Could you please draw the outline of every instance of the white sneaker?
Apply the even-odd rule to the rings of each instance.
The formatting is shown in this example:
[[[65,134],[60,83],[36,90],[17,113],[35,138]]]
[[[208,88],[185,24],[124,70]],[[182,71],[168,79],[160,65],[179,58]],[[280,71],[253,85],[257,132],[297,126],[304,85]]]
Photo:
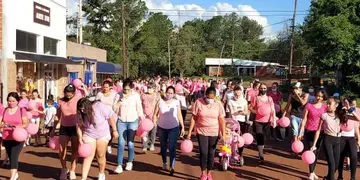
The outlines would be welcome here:
[[[122,165],[118,165],[114,172],[118,174],[119,174],[123,173],[123,169]]]
[[[125,170],[130,171],[131,171],[133,167],[133,163],[131,162],[127,162],[126,165]]]
[[[142,151],[142,152],[146,154],[147,152],[147,148],[143,148]]]
[[[108,146],[107,148],[107,152],[108,154],[112,154],[112,150],[111,146]]]
[[[105,174],[102,173],[98,175],[98,180],[106,180]]]
[[[168,166],[167,163],[163,163],[163,170],[168,170]]]
[[[149,147],[150,151],[155,151],[155,146],[154,145],[150,145],[150,149]]]
[[[14,178],[11,180],[17,180],[19,177],[18,173],[16,173]]]

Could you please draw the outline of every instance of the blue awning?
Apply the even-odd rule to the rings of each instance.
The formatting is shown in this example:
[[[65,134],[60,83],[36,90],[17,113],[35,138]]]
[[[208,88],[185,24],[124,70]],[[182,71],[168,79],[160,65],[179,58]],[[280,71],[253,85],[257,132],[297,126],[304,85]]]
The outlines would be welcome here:
[[[123,69],[122,68],[119,64],[115,64],[106,62],[99,62],[98,60],[97,65],[97,74],[117,74],[122,73]]]
[[[85,60],[90,63],[94,63],[93,64],[97,62],[97,60],[95,59],[93,59],[85,57],[81,57],[69,56],[68,59],[72,60],[70,61],[79,62],[83,62],[81,61]]]

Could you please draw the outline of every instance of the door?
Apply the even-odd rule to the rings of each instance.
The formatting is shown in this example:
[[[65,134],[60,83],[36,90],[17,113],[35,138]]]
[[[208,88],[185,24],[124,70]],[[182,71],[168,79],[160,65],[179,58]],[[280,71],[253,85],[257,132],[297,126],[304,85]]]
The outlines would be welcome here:
[[[85,71],[85,77],[84,84],[88,86],[89,87],[91,87],[92,85],[93,80],[92,82],[93,73],[90,71]]]

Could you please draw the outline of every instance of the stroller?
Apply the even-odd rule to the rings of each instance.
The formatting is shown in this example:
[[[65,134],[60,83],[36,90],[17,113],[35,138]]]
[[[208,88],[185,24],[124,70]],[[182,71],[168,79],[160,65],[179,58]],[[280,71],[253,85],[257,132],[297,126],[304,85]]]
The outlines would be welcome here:
[[[221,165],[223,170],[225,171],[230,167],[231,169],[231,164],[235,164],[234,163],[242,165],[243,161],[240,161],[239,158],[240,157],[237,151],[239,142],[238,143],[238,139],[240,136],[240,126],[238,122],[232,118],[226,118],[225,120],[227,132],[226,142],[223,142],[223,144],[220,148],[219,156]]]

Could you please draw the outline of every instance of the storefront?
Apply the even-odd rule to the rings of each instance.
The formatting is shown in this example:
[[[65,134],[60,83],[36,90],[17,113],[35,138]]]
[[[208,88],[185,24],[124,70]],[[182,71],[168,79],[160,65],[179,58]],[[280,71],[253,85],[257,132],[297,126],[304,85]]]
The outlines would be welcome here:
[[[66,0],[2,0],[3,12],[3,40],[3,45],[7,45],[2,50],[2,70],[8,73],[2,73],[1,79],[4,86],[4,97],[9,92],[18,91],[21,89],[26,89],[30,91],[37,88],[41,97],[45,100],[50,94],[54,96],[55,100],[62,95],[62,90],[68,83],[66,64],[80,64],[78,62],[67,59],[66,52]]]

